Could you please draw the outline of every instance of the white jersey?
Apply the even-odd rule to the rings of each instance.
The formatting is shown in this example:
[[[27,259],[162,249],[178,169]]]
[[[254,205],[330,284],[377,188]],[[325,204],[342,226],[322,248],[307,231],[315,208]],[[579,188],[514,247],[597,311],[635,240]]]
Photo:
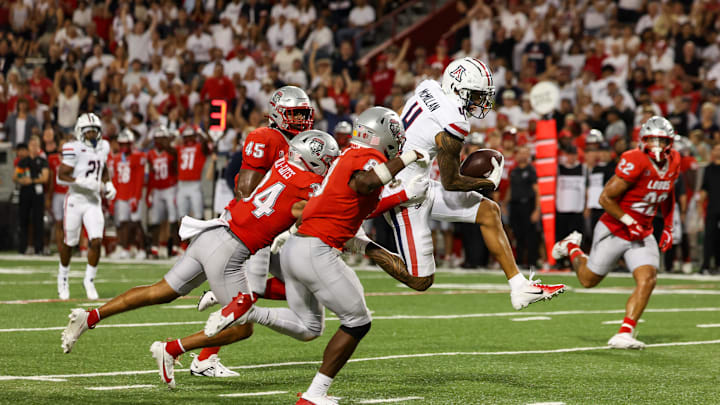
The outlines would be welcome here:
[[[75,179],[86,177],[91,177],[100,182],[102,181],[102,173],[105,167],[110,149],[108,141],[104,140],[100,140],[95,148],[93,148],[80,141],[75,141],[64,144],[62,151],[62,164],[69,166],[74,168],[72,175]],[[99,191],[93,192],[87,190],[76,186],[71,183],[69,189],[70,194],[77,194],[85,196],[89,201],[100,202],[100,196]]]
[[[437,145],[434,140],[438,133],[445,132],[461,141],[468,135],[470,127],[468,120],[459,104],[444,94],[439,83],[433,80],[425,80],[418,85],[413,96],[406,102],[401,115],[406,134],[406,139],[403,149],[408,150],[415,149],[428,152],[431,162],[435,159],[437,152]],[[413,163],[399,173],[399,177],[407,179],[414,177],[419,174],[428,175],[431,168],[421,168],[417,163]]]

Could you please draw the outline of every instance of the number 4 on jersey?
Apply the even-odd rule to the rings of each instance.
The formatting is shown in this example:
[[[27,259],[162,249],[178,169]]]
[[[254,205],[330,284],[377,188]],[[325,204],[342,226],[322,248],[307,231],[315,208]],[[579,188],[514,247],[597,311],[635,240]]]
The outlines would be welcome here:
[[[267,188],[253,197],[252,203],[257,208],[251,212],[258,218],[271,215],[274,211],[274,206],[281,192],[285,189],[285,184],[278,182]]]

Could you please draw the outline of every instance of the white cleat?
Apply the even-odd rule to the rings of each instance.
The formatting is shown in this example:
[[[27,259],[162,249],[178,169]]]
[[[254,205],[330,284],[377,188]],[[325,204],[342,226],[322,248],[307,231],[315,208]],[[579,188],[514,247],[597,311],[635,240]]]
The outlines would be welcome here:
[[[86,310],[79,308],[74,308],[68,316],[70,320],[67,326],[61,335],[63,353],[70,353],[74,345],[82,334],[89,329],[87,322],[89,314]]]
[[[169,389],[174,389],[176,385],[174,377],[174,366],[175,360],[166,350],[167,343],[156,341],[151,345],[150,350],[152,357],[156,360],[160,376],[162,381],[167,384]]]
[[[639,350],[645,348],[645,344],[642,342],[634,338],[631,333],[616,333],[613,337],[609,339],[608,344],[611,348],[622,349],[632,349]]]
[[[690,274],[693,272],[693,268],[692,263],[688,262],[686,262],[681,265],[682,272],[685,274]]]
[[[221,364],[217,355],[215,354],[204,360],[198,360],[197,356],[193,354],[194,359],[193,360],[190,367],[190,372],[192,376],[215,377],[235,377],[240,375],[237,372],[230,370],[222,364]]]
[[[543,300],[550,300],[555,296],[565,291],[566,287],[564,284],[550,285],[540,284],[540,280],[533,280],[534,273],[531,272],[531,274],[525,286],[511,291],[511,303],[515,310],[520,310],[533,303]]]
[[[218,302],[214,293],[210,290],[211,291],[204,291],[198,303],[197,309],[201,312],[212,306],[217,304]]]
[[[145,250],[143,249],[139,249],[136,253],[134,257],[135,260],[144,260],[147,258],[147,254]]]
[[[560,241],[556,242],[553,247],[552,251],[552,255],[554,259],[559,260],[569,255],[567,244],[571,243],[580,246],[582,239],[582,235],[578,231],[574,231]]]
[[[296,403],[296,405],[338,405],[338,402],[332,397],[326,395],[320,396],[313,396],[306,394],[308,393],[303,393],[300,398]]]
[[[58,275],[57,279],[58,295],[61,300],[68,300],[70,296],[69,290],[68,277],[67,275],[63,276],[59,274]]]
[[[91,300],[97,300],[99,297],[94,284],[94,280],[92,279],[86,279],[83,281],[83,285],[86,292],[87,298]]]

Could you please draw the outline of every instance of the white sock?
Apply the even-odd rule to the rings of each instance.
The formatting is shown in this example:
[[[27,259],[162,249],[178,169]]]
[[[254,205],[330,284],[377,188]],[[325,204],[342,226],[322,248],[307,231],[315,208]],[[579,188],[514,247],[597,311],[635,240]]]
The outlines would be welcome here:
[[[95,266],[91,266],[90,264],[86,264],[86,269],[84,281],[88,281],[93,282],[96,276],[97,271],[97,267]]]
[[[522,273],[518,272],[518,274],[517,274],[510,279],[508,281],[511,287],[511,291],[516,289],[521,288],[527,285],[527,281],[525,277],[524,277]]]
[[[318,372],[314,378],[310,386],[306,392],[309,396],[320,397],[326,395],[329,388],[333,380],[333,379],[319,372]]]
[[[61,264],[59,264],[58,270],[58,274],[59,276],[67,278],[69,273],[69,266],[64,266]]]

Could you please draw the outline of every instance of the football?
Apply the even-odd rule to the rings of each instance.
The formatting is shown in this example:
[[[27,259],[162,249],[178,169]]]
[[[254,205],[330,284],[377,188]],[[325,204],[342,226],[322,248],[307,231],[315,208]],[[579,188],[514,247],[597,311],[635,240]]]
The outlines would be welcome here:
[[[465,158],[460,167],[460,173],[465,176],[480,178],[485,178],[490,175],[493,169],[491,158],[495,157],[498,163],[501,163],[502,156],[500,152],[492,149],[480,149],[473,152]]]

